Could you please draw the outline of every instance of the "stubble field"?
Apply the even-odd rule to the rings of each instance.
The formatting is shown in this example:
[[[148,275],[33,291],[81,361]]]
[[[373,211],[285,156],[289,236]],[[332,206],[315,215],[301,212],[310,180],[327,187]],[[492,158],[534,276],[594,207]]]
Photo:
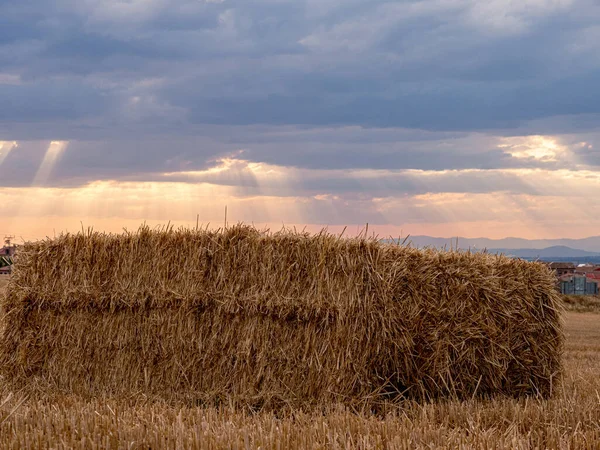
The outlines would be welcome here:
[[[334,407],[327,411],[289,411],[283,414],[197,407],[156,402],[132,392],[130,397],[86,399],[41,392],[32,387],[26,391],[12,392],[0,383],[0,448],[101,448],[130,449],[153,448],[259,448],[263,449],[306,448],[523,448],[600,448],[600,314],[590,313],[566,312],[564,317],[567,336],[564,359],[565,375],[562,385],[551,400],[501,398],[489,400],[446,401],[422,405],[411,402],[392,407],[383,415],[373,415],[366,411],[352,411]],[[5,280],[0,279],[0,288],[4,288]]]

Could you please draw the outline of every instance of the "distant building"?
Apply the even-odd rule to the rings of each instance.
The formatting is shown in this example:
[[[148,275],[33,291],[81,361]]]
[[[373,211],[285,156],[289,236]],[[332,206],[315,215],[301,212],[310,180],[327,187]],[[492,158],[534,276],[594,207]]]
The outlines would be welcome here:
[[[585,275],[588,279],[597,280],[599,283],[600,281],[600,267],[595,267],[592,271],[586,272],[585,271]]]
[[[0,250],[0,256],[7,256],[11,257],[14,256],[16,248],[17,247],[12,246],[10,247],[1,247]]]
[[[547,264],[551,270],[552,269],[557,277],[560,277],[567,274],[574,274],[576,270],[576,267],[574,263],[564,262],[552,262]]]
[[[15,254],[17,248],[15,244],[11,244],[11,240],[14,236],[6,236],[4,240],[4,246],[0,248],[0,257],[13,257]],[[12,269],[12,265],[7,265],[9,266],[0,267],[0,275],[7,275],[11,273]]]
[[[598,295],[598,281],[583,275],[575,275],[565,274],[559,278],[560,294],[571,295]]]
[[[11,257],[15,254],[17,247],[15,244],[12,244],[12,240],[15,236],[5,236],[4,241],[4,246],[0,248],[0,256],[7,256]]]

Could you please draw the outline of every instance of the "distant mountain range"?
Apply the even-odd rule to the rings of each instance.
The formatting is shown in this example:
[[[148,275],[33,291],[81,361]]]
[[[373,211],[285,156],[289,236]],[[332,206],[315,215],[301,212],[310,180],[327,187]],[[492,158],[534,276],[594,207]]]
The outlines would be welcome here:
[[[505,253],[514,250],[548,250],[552,252],[559,252],[578,251],[577,255],[585,256],[586,253],[600,254],[600,236],[596,236],[580,239],[557,239],[531,240],[511,237],[502,239],[476,238],[442,238],[426,236],[409,236],[407,240],[415,247],[456,248],[458,242],[458,248],[465,249],[475,249],[479,250],[486,249],[490,252],[492,249],[501,250]]]
[[[485,250],[489,253],[501,253],[508,256],[532,260],[553,261],[600,264],[600,236],[578,239],[529,240],[518,238],[508,238],[495,240],[486,238],[440,238],[425,236],[410,236],[405,243],[420,248],[426,247],[443,248],[457,248],[465,250],[480,251]]]
[[[533,259],[541,259],[545,260],[550,259],[555,259],[559,260],[577,258],[589,258],[600,257],[600,253],[575,249],[565,246],[554,246],[541,249],[488,249],[488,253],[502,253],[506,255],[520,258]]]

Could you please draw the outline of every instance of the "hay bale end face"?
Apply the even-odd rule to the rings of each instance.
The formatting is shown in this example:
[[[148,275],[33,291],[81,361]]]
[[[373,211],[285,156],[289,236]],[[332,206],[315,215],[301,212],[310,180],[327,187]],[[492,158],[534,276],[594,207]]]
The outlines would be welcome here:
[[[135,393],[200,402],[224,402],[257,405],[313,405],[333,402],[370,404],[391,398],[427,398],[503,394],[514,396],[531,394],[549,396],[559,377],[563,338],[553,277],[544,265],[490,255],[415,249],[383,244],[373,239],[342,238],[325,233],[314,235],[287,231],[271,234],[240,225],[224,230],[141,230],[117,236],[91,232],[26,244],[18,256],[6,296],[2,299],[3,323],[0,327],[0,373],[9,383],[41,385],[82,395],[123,395]]]

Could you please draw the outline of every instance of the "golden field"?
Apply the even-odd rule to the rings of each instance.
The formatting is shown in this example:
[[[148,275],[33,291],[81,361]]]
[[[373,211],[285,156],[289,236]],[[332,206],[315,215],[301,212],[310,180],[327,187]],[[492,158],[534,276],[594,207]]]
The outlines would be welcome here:
[[[282,449],[289,448],[460,448],[495,449],[573,448],[600,449],[600,314],[565,312],[564,318],[567,337],[564,358],[565,376],[561,387],[550,400],[530,398],[515,400],[507,398],[462,401],[450,400],[425,404],[410,402],[392,407],[384,416],[334,407],[327,411],[273,413],[269,412],[252,413],[240,410],[203,408],[153,401],[133,393],[129,398],[98,398],[93,400],[36,392],[35,387],[15,393],[0,385],[0,449],[38,448],[79,449],[109,448],[113,449],[184,448]]]
[[[266,236],[240,226],[222,232],[150,231],[146,229],[119,237],[88,233],[25,246],[8,295],[2,297],[0,324],[0,449],[125,449],[186,448],[279,449],[312,448],[367,449],[459,448],[464,449],[600,449],[600,315],[590,299],[569,299],[562,313],[551,273],[544,266],[480,254],[441,253],[380,246],[379,242],[287,233]],[[399,375],[398,386],[420,386],[431,396],[377,397],[372,394],[381,367]],[[280,398],[281,404],[247,402],[247,391],[259,399]],[[453,389],[435,383],[448,380]],[[554,382],[562,367],[562,381]],[[8,279],[0,278],[0,290]]]

